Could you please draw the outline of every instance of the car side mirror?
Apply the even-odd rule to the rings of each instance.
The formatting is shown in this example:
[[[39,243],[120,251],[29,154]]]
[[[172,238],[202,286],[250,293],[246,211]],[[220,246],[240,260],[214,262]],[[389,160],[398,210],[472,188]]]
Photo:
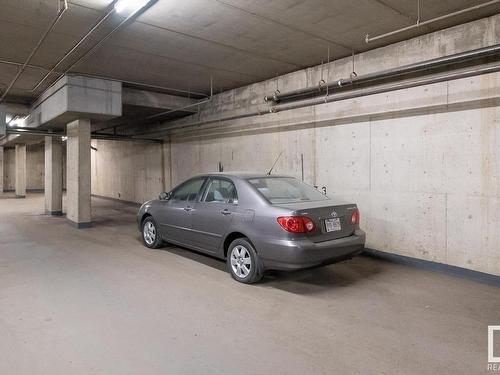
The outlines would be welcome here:
[[[159,199],[162,200],[169,200],[171,195],[171,193],[169,192],[162,192],[161,194],[160,192]]]

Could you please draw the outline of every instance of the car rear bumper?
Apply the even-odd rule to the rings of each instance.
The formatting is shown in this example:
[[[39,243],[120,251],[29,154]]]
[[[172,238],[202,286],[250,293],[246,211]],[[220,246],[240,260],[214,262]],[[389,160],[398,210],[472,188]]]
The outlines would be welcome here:
[[[260,255],[266,269],[290,270],[308,268],[334,263],[354,257],[363,251],[365,243],[366,236],[364,231],[357,229],[351,236],[338,239],[315,243],[307,239],[297,240],[299,241],[281,240],[272,241],[261,247]]]

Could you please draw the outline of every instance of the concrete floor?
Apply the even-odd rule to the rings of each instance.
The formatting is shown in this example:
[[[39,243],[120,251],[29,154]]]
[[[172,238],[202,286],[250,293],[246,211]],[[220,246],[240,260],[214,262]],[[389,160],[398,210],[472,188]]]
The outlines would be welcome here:
[[[103,199],[93,199],[95,228],[83,230],[72,229],[64,219],[43,216],[43,195],[30,195],[24,200],[15,200],[4,194],[0,199],[0,374],[334,374],[446,374],[471,374],[487,372],[487,325],[500,324],[500,289],[491,286],[363,257],[324,268],[293,273],[273,273],[256,287],[235,283],[226,272],[224,263],[177,247],[151,251],[142,246],[135,224],[136,208]]]

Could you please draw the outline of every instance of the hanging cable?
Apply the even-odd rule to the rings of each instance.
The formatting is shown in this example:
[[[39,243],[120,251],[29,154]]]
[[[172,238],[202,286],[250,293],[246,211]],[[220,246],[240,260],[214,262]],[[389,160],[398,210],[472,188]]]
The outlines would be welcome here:
[[[416,25],[419,26],[420,22],[420,0],[417,0],[417,18]]]
[[[328,44],[327,55],[327,77],[326,82],[329,82],[330,76],[330,47]],[[325,101],[329,94],[329,87],[327,83],[326,85],[326,90]]]
[[[42,44],[50,33],[52,31],[68,8],[67,0],[59,0],[58,14],[49,27],[42,36],[23,64],[18,70],[17,73],[8,86],[0,98],[0,103],[4,100],[21,75],[29,64],[34,55],[36,54]]]
[[[457,11],[425,21],[420,21],[420,2],[417,3],[418,9],[418,16],[417,23],[400,29],[372,37],[368,33],[365,38],[365,42],[367,43],[384,38],[412,30],[416,28],[440,21],[466,13],[480,9],[490,6],[497,5],[500,3],[500,0],[491,0],[484,3],[473,6]]]
[[[103,22],[114,12],[114,8],[113,8],[107,12],[86,34],[64,55],[38,82],[32,89],[32,92],[38,89],[43,82],[52,74],[55,72],[55,71],[61,64],[64,61],[84,42]]]

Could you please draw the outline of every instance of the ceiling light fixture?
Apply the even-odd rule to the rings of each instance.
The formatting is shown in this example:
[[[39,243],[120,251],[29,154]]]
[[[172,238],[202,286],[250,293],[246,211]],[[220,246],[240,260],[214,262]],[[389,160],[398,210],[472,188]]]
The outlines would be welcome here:
[[[119,0],[115,3],[114,7],[117,13],[121,13],[134,14],[148,4],[151,0]]]

